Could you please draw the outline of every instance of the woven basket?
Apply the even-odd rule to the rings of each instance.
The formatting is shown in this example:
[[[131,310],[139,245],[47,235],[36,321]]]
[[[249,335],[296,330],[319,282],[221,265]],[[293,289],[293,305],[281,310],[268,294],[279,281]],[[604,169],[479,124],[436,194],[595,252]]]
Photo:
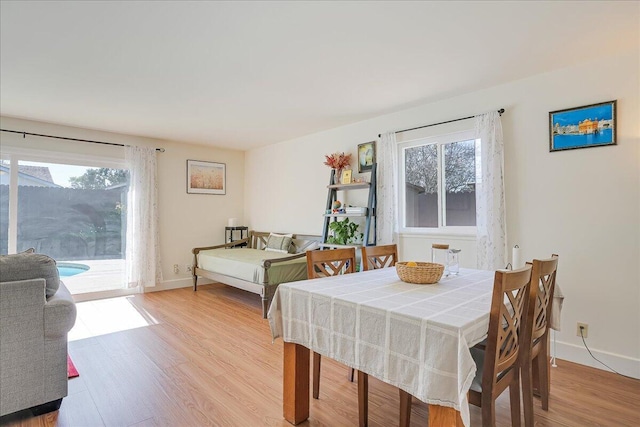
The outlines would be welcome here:
[[[442,276],[444,271],[444,265],[435,263],[425,262],[416,262],[417,266],[412,267],[406,265],[408,262],[397,262],[396,267],[397,273],[400,279],[405,282],[417,284],[433,284],[438,282]]]

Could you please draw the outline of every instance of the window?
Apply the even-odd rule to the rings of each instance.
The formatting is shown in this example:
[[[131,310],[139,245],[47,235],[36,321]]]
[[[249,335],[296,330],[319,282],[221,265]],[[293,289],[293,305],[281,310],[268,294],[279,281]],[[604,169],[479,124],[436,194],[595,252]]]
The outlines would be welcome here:
[[[476,211],[475,186],[479,181],[480,159],[480,140],[475,139],[471,130],[442,136],[406,142],[399,145],[400,153],[400,195],[401,207],[400,211],[401,225],[406,231],[425,229],[444,229],[452,231],[456,227],[476,227]]]
[[[126,282],[126,246],[126,212],[129,174],[121,161],[103,161],[91,159],[78,160],[74,165],[43,154],[37,156],[5,155],[0,164],[0,254],[14,253],[33,248],[56,259],[61,276],[72,294],[84,294],[123,289]],[[13,167],[18,173],[11,174]]]
[[[0,158],[0,254],[4,255],[8,253],[9,223],[8,225],[9,211],[9,186],[11,175],[11,167],[9,159]]]

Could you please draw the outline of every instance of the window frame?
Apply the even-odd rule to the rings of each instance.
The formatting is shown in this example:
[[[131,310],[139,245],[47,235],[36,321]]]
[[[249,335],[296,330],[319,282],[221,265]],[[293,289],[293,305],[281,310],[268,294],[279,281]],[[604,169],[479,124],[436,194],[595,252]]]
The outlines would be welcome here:
[[[418,138],[398,143],[398,184],[398,222],[398,230],[400,234],[451,236],[463,236],[476,237],[477,226],[446,226],[446,201],[446,193],[444,189],[444,170],[445,162],[443,150],[444,145],[457,142],[476,140],[476,174],[478,178],[480,163],[478,161],[480,142],[472,129],[468,129],[450,133]],[[425,145],[437,145],[437,161],[438,169],[437,174],[438,196],[438,227],[406,227],[406,202],[405,155],[406,149]]]
[[[112,146],[84,146],[73,143],[59,142],[50,148],[37,146],[34,148],[21,146],[22,136],[2,134],[0,148],[0,158],[10,162],[12,176],[9,185],[9,206],[8,253],[14,253],[17,249],[17,219],[18,189],[18,161],[24,161],[46,163],[53,163],[100,168],[129,169],[125,157],[124,152],[121,148]],[[141,287],[129,288],[125,287],[123,282],[123,287],[114,289],[74,294],[73,297],[76,302],[89,301],[97,299],[126,296],[145,292]]]
[[[103,167],[110,168],[128,169],[125,158],[110,157],[79,153],[72,153],[8,146],[1,149],[0,154],[0,158],[9,161],[11,173],[9,188],[9,204],[8,253],[12,254],[17,252],[17,246],[18,186],[18,164],[20,161],[63,164],[99,168]]]

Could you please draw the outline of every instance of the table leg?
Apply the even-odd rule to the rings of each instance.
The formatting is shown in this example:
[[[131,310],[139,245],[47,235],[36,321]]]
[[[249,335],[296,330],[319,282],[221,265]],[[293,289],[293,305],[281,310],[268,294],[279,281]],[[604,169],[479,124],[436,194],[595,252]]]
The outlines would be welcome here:
[[[400,406],[399,427],[410,427],[410,420],[412,400],[412,395],[402,389],[398,389],[400,398]]]
[[[453,408],[445,407],[438,405],[429,404],[429,427],[464,427],[461,417],[460,412]]]
[[[309,349],[301,345],[292,343],[284,342],[283,391],[283,415],[286,420],[292,424],[296,425],[308,419],[309,413],[309,374],[310,356]]]
[[[359,423],[359,427],[368,427],[368,376],[365,372],[358,371],[358,403]]]

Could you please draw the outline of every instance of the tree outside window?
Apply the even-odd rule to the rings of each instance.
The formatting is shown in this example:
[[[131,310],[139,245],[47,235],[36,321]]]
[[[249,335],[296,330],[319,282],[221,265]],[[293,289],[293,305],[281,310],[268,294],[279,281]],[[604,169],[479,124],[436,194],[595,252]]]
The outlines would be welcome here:
[[[404,217],[405,227],[430,228],[457,226],[475,226],[475,189],[477,178],[477,165],[479,161],[479,141],[472,139],[459,139],[452,142],[431,142],[404,148]]]

